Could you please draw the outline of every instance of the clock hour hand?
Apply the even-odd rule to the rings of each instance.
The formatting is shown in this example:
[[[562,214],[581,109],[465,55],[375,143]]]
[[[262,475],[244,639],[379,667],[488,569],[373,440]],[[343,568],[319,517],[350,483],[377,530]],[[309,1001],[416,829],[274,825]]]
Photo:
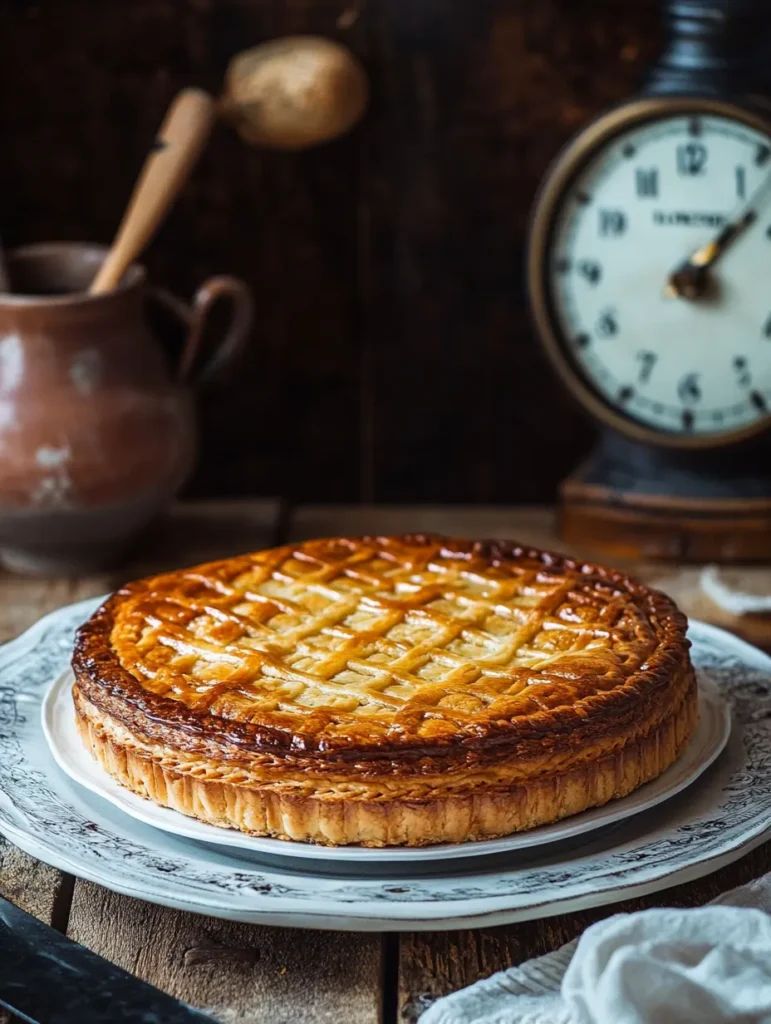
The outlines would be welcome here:
[[[746,205],[725,224],[714,238],[700,247],[669,276],[665,290],[665,295],[693,300],[705,296],[709,285],[709,270],[733,242],[749,227],[757,220],[760,201],[765,198],[771,186],[771,176],[768,176],[756,190]]]

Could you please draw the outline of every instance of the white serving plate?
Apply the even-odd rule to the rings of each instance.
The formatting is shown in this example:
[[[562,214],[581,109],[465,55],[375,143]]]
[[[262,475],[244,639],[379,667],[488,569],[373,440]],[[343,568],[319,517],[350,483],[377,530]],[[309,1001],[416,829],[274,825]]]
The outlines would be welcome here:
[[[329,847],[249,835],[211,825],[168,808],[161,807],[133,793],[108,776],[85,748],[77,732],[71,690],[73,679],[72,671],[68,668],[54,683],[44,698],[42,708],[42,728],[53,756],[60,768],[76,782],[141,822],[180,837],[277,857],[298,858],[302,860],[358,864],[435,864],[439,861],[513,852],[563,840],[568,840],[650,809],[680,792],[697,779],[722,752],[728,739],[731,721],[728,707],[714,687],[704,680],[700,686],[700,720],[696,733],[681,758],[663,774],[626,797],[549,825],[497,839],[455,844],[441,844],[420,848],[394,848],[370,849],[357,846]]]
[[[378,931],[451,929],[520,921],[615,902],[697,878],[728,864],[762,842],[771,831],[771,658],[715,627],[692,624],[693,657],[701,678],[714,685],[731,706],[732,730],[724,752],[690,787],[653,808],[582,837],[506,853],[425,864],[341,864],[260,854],[180,837],[142,823],[69,778],[54,762],[41,728],[41,708],[45,693],[69,663],[75,629],[98,604],[90,601],[61,609],[0,650],[0,832],[26,852],[61,869],[124,894],[179,909],[248,922],[288,926]]]

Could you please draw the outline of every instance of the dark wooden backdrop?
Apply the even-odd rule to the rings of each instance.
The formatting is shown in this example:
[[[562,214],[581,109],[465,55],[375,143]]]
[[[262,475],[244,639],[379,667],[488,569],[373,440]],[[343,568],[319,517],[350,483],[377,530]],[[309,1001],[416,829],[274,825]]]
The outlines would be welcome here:
[[[248,150],[226,126],[220,126],[187,191],[146,257],[154,279],[186,292],[210,272],[239,273],[253,285],[258,310],[253,342],[241,365],[200,397],[204,436],[201,463],[191,487],[196,494],[283,493],[307,500],[518,501],[545,500],[590,442],[591,429],[563,394],[537,351],[529,326],[523,291],[523,244],[529,208],[538,180],[563,141],[595,113],[633,90],[659,47],[656,0],[67,0],[0,0],[0,232],[9,245],[55,237],[109,241],[152,136],[174,91],[188,83],[217,91],[230,54],[263,40],[288,33],[321,33],[345,41],[362,57],[372,81],[372,105],[365,122],[352,136],[303,154],[288,155]]]

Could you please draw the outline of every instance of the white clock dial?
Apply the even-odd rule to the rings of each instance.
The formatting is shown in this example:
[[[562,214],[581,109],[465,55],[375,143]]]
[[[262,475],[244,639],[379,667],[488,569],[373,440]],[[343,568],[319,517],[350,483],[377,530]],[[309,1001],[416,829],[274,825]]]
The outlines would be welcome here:
[[[639,125],[605,143],[572,182],[563,199],[552,234],[548,271],[553,312],[573,361],[592,388],[612,406],[646,426],[677,434],[717,434],[744,428],[771,413],[771,138],[727,116],[691,114],[666,117]],[[676,297],[666,291],[672,271],[749,209],[752,214],[710,269],[708,292],[695,299]]]

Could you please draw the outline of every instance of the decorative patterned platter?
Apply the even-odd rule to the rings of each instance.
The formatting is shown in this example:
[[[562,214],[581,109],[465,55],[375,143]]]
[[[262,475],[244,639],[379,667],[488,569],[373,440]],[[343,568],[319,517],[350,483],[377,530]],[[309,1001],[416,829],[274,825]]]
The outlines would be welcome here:
[[[90,601],[61,609],[0,650],[0,832],[25,851],[57,867],[129,895],[190,911],[264,924],[357,930],[443,929],[489,925],[565,912],[645,894],[704,875],[740,857],[771,833],[771,658],[720,630],[697,623],[692,624],[693,656],[701,678],[714,685],[732,707],[732,731],[723,754],[693,785],[655,808],[578,838],[503,854],[424,864],[363,866],[281,858],[181,838],[143,824],[71,780],[55,763],[43,735],[40,710],[46,692],[68,665],[75,627],[90,614],[98,602]]]
[[[497,839],[463,844],[442,844],[421,848],[398,848],[326,847],[246,835],[235,830],[222,829],[155,804],[131,792],[109,777],[86,750],[77,732],[71,689],[73,674],[67,669],[47,692],[42,705],[42,727],[53,756],[60,768],[74,780],[136,819],[154,827],[181,837],[273,856],[363,865],[384,862],[395,864],[426,863],[515,851],[573,838],[647,810],[679,793],[699,777],[722,752],[728,739],[731,721],[729,707],[709,683],[702,682],[700,696],[700,721],[697,731],[687,749],[674,765],[659,777],[624,798],[549,825]]]

